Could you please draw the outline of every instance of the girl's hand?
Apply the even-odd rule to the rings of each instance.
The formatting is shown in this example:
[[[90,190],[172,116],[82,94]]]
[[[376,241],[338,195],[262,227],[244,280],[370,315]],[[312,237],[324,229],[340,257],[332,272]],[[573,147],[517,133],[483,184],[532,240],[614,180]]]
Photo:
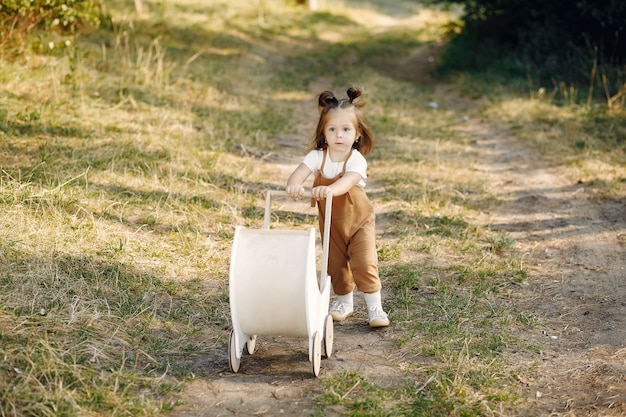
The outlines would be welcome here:
[[[326,186],[317,186],[311,190],[312,197],[316,199],[318,201],[322,200],[326,198],[326,196],[330,190],[330,187]]]
[[[300,200],[303,198],[304,194],[305,191],[303,186],[294,184],[288,184],[286,188],[286,192],[290,197],[295,199]]]

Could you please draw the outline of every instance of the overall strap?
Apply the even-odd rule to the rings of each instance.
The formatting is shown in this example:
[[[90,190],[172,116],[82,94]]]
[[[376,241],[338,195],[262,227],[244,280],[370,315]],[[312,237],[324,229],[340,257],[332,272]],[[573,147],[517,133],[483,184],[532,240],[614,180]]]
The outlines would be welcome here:
[[[351,156],[354,149],[351,149],[350,153],[348,157],[344,162],[343,168],[342,171],[341,176],[345,175],[347,163]]]
[[[323,160],[321,166],[319,170],[319,172],[323,172],[323,170],[325,165],[326,159],[328,148],[324,148],[323,151]]]
[[[325,165],[327,152],[327,148],[323,148],[323,157],[321,165],[315,176],[314,182],[313,185],[315,187],[323,176],[322,175],[323,170]],[[316,205],[316,200],[311,195],[311,207],[315,207]]]

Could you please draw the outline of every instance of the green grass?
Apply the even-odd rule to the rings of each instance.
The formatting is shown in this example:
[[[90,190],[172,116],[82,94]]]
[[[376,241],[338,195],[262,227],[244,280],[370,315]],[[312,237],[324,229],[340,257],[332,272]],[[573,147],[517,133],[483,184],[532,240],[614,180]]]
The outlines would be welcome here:
[[[370,161],[370,175],[386,192],[372,194],[385,227],[380,239],[379,252],[396,350],[430,358],[430,362],[407,367],[406,380],[387,387],[353,372],[321,378],[318,415],[329,407],[351,416],[490,416],[490,410],[524,410],[515,385],[516,365],[507,361],[508,351],[535,349],[514,336],[537,325],[537,318],[502,301],[527,275],[511,237],[470,223],[469,215],[500,203],[483,189],[485,174],[473,169],[467,139],[454,129],[466,108],[479,107],[485,120],[507,120],[517,134],[569,168],[571,174],[610,198],[624,193],[623,112],[578,104],[565,105],[510,88],[485,84],[473,87],[461,74],[446,87],[479,99],[462,104],[444,102],[440,86],[416,81],[403,59],[441,40],[448,15],[398,1],[344,2],[315,13],[290,5],[275,7],[268,2],[179,0],[165,3],[147,2],[145,14],[137,16],[130,1],[107,2],[111,21],[52,50],[26,44],[18,55],[3,55],[0,69],[0,400],[1,415],[159,415],[177,407],[187,379],[211,372],[192,362],[193,355],[224,357],[229,327],[228,268],[232,238],[236,225],[261,227],[264,189],[281,188],[286,179],[274,169],[273,158],[304,144],[315,123],[314,95],[323,87],[342,93],[353,82],[367,87],[367,113],[377,140]],[[315,217],[285,212],[285,223],[296,226],[315,224]],[[384,25],[400,13],[412,13],[405,25]]]

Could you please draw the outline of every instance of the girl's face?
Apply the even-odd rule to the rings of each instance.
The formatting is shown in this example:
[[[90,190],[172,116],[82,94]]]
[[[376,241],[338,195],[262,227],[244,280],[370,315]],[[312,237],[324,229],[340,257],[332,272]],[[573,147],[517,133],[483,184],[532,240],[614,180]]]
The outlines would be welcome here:
[[[326,123],[324,129],[324,134],[332,159],[337,161],[347,157],[351,151],[353,145],[360,134],[356,125],[356,118],[353,111],[349,109],[347,110],[339,108],[331,111],[327,114]]]

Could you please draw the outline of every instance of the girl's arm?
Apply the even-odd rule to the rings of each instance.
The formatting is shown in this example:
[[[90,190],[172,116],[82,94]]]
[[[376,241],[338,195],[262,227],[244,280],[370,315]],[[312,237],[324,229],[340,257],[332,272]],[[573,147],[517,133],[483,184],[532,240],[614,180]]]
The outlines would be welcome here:
[[[288,179],[286,189],[286,193],[292,198],[298,199],[302,199],[304,195],[304,188],[302,185],[312,172],[304,163],[301,163],[293,172]]]
[[[361,175],[355,172],[346,172],[342,177],[329,186],[318,186],[312,189],[311,193],[313,197],[318,201],[325,198],[329,190],[331,190],[333,194],[333,197],[342,195],[349,191],[353,187],[358,184],[361,179]]]

